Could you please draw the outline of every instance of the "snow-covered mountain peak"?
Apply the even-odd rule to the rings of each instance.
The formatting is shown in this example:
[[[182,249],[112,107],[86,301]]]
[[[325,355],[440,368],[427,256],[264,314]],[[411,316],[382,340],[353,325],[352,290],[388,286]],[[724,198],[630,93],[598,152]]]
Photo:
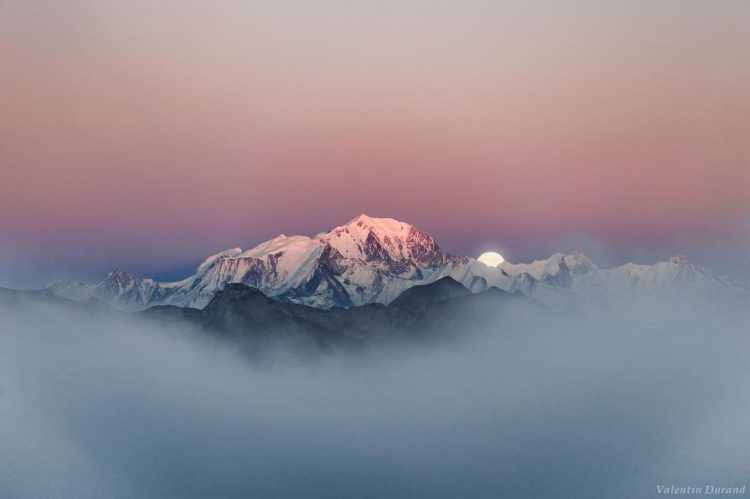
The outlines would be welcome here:
[[[361,227],[366,227],[378,229],[381,231],[390,232],[403,230],[404,227],[411,227],[411,225],[392,218],[384,217],[372,217],[365,214],[361,214],[340,227],[352,227],[356,226]]]
[[[122,285],[127,285],[133,281],[134,279],[133,275],[128,272],[118,268],[115,268],[109,272],[104,280],[113,283],[118,283]]]
[[[146,305],[157,299],[161,296],[162,289],[162,285],[152,279],[135,277],[131,274],[116,267],[106,275],[108,276],[94,288],[93,294],[106,302],[115,304],[125,309],[136,309],[141,308]]]
[[[318,234],[315,238],[324,242],[328,242],[333,239],[351,239],[362,243],[369,237],[371,233],[380,241],[387,236],[392,239],[398,237],[405,238],[413,228],[412,225],[390,218],[375,218],[362,214],[346,223],[334,228],[329,231]]]
[[[376,218],[362,214],[343,225],[315,236],[319,241],[332,247],[345,258],[361,260],[367,262],[378,262],[393,267],[394,263],[401,263],[422,268],[432,268],[448,262],[459,262],[458,258],[442,253],[434,238],[410,224],[390,218]]]

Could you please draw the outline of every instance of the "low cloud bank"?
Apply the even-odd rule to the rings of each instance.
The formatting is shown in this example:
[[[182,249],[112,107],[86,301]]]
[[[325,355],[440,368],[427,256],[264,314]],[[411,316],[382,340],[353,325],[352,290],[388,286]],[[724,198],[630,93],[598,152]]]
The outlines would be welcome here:
[[[379,341],[362,351],[325,353],[304,358],[271,351],[267,362],[251,361],[230,343],[211,337],[182,324],[155,324],[127,316],[115,317],[29,303],[0,309],[0,492],[1,497],[529,497],[656,497],[657,485],[738,486],[746,481],[750,435],[746,422],[750,389],[748,314],[744,309],[706,311],[700,304],[675,312],[656,307],[645,313],[628,305],[608,313],[587,312],[550,318],[519,315],[502,321],[489,312],[485,321],[472,321],[472,331],[449,331],[448,341]]]

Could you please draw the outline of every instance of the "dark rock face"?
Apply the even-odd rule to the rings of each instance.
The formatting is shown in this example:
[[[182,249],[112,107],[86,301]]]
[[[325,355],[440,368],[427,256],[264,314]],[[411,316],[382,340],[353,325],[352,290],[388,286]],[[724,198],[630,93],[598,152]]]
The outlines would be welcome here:
[[[129,288],[133,287],[135,280],[132,275],[119,269],[115,269],[110,271],[104,280],[96,287],[96,294],[105,300],[110,300],[119,295]],[[127,294],[128,299],[137,299],[132,291]]]
[[[334,248],[329,245],[326,245],[319,258],[320,265],[326,269],[327,273],[333,276],[340,276],[347,270],[346,259]]]
[[[435,267],[449,262],[454,257],[444,254],[440,249],[434,238],[423,232],[417,229],[412,227],[407,238],[406,244],[417,264],[423,267]]]
[[[335,249],[330,246],[326,246],[319,257],[318,264],[311,278],[301,286],[290,290],[276,297],[280,300],[294,303],[303,298],[314,296],[321,296],[326,302],[335,304],[340,307],[348,307],[352,306],[351,298],[338,278],[346,271],[345,258]]]
[[[363,244],[362,249],[365,255],[365,261],[370,262],[374,261],[383,262],[388,262],[391,260],[390,256],[384,247],[380,243],[373,232],[370,231]]]
[[[543,281],[553,286],[558,286],[566,288],[570,288],[572,284],[572,276],[564,257],[560,256],[557,262],[559,266],[560,271],[553,275],[546,275]]]
[[[511,293],[520,292],[526,294],[530,294],[533,292],[539,281],[537,281],[534,277],[527,273],[524,273],[519,275],[515,282],[513,284],[510,290]]]
[[[275,274],[275,266],[276,260],[272,254],[267,265],[261,260],[252,257],[244,258],[233,263],[238,264],[243,262],[248,266],[242,279],[242,283],[252,287],[256,287],[262,285],[264,279]]]

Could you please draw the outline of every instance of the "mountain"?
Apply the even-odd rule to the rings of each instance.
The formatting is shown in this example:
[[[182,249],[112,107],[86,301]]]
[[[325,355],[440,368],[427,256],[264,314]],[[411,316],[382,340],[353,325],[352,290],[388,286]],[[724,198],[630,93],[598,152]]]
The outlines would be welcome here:
[[[630,263],[610,269],[601,268],[583,253],[577,252],[567,255],[557,253],[547,259],[525,264],[501,263],[497,268],[483,267],[477,262],[472,263],[463,280],[481,278],[483,286],[496,286],[512,292],[519,291],[553,308],[562,309],[587,303],[600,305],[614,304],[624,299],[640,299],[647,301],[654,297],[673,299],[695,298],[707,300],[738,300],[747,302],[750,298],[750,293],[727,280],[717,276],[708,269],[697,266],[681,255],[650,265],[643,265]],[[481,290],[482,286],[474,285],[473,291]]]
[[[228,284],[201,310],[158,305],[140,313],[146,318],[172,320],[177,317],[187,320],[212,333],[240,340],[253,347],[268,341],[289,340],[312,342],[320,346],[330,346],[336,344],[356,344],[356,341],[396,336],[410,337],[444,333],[460,333],[474,320],[485,320],[488,311],[506,317],[514,313],[529,311],[537,314],[551,311],[520,293],[513,295],[495,288],[474,295],[461,284],[448,276],[432,283],[412,287],[388,305],[368,304],[346,308],[322,309],[270,299],[257,289],[240,284]]]
[[[443,302],[469,295],[472,293],[462,284],[450,277],[445,277],[428,284],[417,285],[405,291],[389,304],[393,308],[405,307],[423,310],[429,305]]]
[[[368,304],[346,308],[321,309],[272,299],[259,290],[240,284],[228,284],[202,309],[165,305],[155,306],[136,313],[121,312],[95,299],[80,301],[63,298],[48,290],[16,290],[0,288],[0,312],[6,307],[40,310],[39,306],[52,307],[78,314],[83,313],[108,318],[135,318],[172,324],[186,322],[209,334],[237,342],[250,355],[258,355],[266,347],[278,343],[303,353],[312,351],[309,347],[328,349],[334,347],[358,347],[368,340],[433,338],[448,335],[463,336],[476,325],[491,323],[500,333],[506,324],[518,317],[543,317],[553,311],[519,292],[511,294],[493,287],[483,292],[474,294],[452,278],[446,277],[431,283],[414,286],[388,305]]]
[[[115,269],[108,273],[104,280],[93,289],[93,295],[105,302],[118,306],[123,309],[141,309],[163,300],[167,295],[167,288],[152,279],[135,278],[131,274],[119,269]]]
[[[613,269],[603,269],[581,252],[569,254],[556,253],[549,258],[528,263],[503,262],[498,267],[490,267],[471,258],[455,256],[442,251],[433,237],[409,224],[388,218],[377,218],[361,215],[347,223],[313,237],[281,235],[248,250],[233,248],[208,257],[197,268],[194,274],[181,281],[164,283],[151,279],[135,277],[121,270],[113,270],[97,285],[56,281],[48,288],[59,295],[76,299],[95,297],[124,310],[139,310],[158,305],[203,308],[228,284],[241,284],[256,289],[277,302],[293,303],[321,309],[344,308],[369,304],[389,304],[409,288],[434,282],[449,276],[475,294],[493,287],[512,293],[520,292],[554,308],[563,309],[582,303],[615,301],[625,295],[674,294],[747,296],[747,292],[680,257],[652,265],[627,264]]]
[[[362,214],[348,223],[312,237],[281,235],[246,251],[236,248],[224,251],[208,258],[198,266],[194,275],[178,282],[160,283],[150,279],[137,278],[118,270],[113,271],[100,283],[91,289],[92,295],[121,308],[140,309],[162,304],[199,308],[207,305],[216,293],[228,284],[240,283],[257,289],[279,301],[302,304],[319,308],[346,307],[371,303],[387,303],[414,284],[432,281],[449,274],[455,267],[469,261],[443,252],[432,237],[409,224],[386,218],[372,218]],[[51,289],[65,296],[69,288],[57,282]]]

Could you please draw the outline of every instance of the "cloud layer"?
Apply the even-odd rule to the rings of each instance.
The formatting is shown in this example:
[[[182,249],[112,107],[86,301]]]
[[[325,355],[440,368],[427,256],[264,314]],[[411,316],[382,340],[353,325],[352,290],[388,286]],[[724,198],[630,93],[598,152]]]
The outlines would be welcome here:
[[[179,325],[157,325],[125,317],[115,318],[29,304],[0,313],[0,418],[0,467],[3,471],[0,495],[12,497],[412,497],[652,497],[658,485],[739,485],[746,476],[746,450],[750,440],[745,423],[750,376],[744,311],[708,313],[705,308],[669,313],[629,309],[549,319],[519,316],[503,321],[495,317],[473,330],[451,331],[439,341],[381,342],[359,353],[315,354],[299,357],[278,350],[252,362],[229,344]]]

